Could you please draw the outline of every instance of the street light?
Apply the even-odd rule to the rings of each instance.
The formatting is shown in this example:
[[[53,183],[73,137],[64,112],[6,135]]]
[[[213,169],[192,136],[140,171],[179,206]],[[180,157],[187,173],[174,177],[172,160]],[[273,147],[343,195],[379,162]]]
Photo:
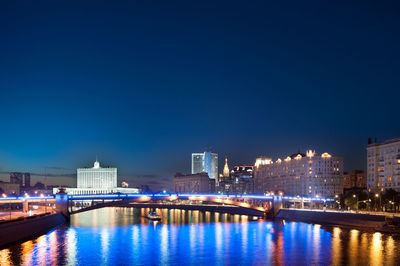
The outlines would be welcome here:
[[[376,193],[375,196],[377,199],[378,197],[380,201],[379,208],[379,212],[381,208],[381,196],[380,198],[378,193]]]
[[[357,213],[359,209],[358,204],[358,196],[355,194],[353,194],[353,198],[356,198],[357,211]]]

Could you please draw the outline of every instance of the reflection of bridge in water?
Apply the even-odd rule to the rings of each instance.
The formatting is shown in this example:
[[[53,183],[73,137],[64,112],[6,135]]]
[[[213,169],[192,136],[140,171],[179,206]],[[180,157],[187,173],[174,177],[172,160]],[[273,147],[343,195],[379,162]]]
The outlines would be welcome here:
[[[188,194],[113,194],[109,195],[72,195],[68,197],[69,202],[68,207],[69,214],[72,214],[107,207],[121,207],[144,208],[177,209],[206,211],[245,215],[258,216],[272,215],[274,198],[270,196],[238,195],[216,195],[210,194],[206,195]]]
[[[304,198],[284,196],[248,195],[201,194],[170,194],[166,193],[150,194],[108,194],[86,195],[68,195],[64,193],[59,193],[54,196],[36,197],[14,197],[0,198],[0,204],[9,203],[22,203],[24,211],[28,209],[28,204],[55,203],[57,211],[63,212],[67,216],[78,213],[106,207],[156,208],[169,209],[196,210],[245,215],[264,217],[274,217],[279,211],[284,203],[297,204],[304,206],[304,202],[323,203],[327,201],[333,201],[333,199],[309,198]]]

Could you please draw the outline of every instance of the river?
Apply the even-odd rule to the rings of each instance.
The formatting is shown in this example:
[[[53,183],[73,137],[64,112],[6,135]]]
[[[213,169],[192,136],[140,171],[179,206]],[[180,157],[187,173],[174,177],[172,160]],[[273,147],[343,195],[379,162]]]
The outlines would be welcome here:
[[[291,222],[254,220],[253,217],[196,211],[172,210],[157,210],[163,217],[161,222],[152,222],[143,217],[149,210],[129,208],[106,208],[73,215],[69,224],[61,226],[44,235],[32,240],[0,250],[0,265],[7,265],[209,265],[238,265],[305,264],[340,265],[344,264],[379,265],[394,265],[400,262],[400,237],[371,232],[335,227],[327,227],[298,222]]]

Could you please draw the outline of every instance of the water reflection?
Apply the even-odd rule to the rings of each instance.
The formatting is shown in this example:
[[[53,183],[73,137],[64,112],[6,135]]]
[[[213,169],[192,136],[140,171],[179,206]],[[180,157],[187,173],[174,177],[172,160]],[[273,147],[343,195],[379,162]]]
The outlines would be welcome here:
[[[253,221],[253,217],[196,211],[158,209],[154,210],[163,217],[159,223],[150,221],[144,217],[152,210],[148,209],[120,208],[106,208],[72,216],[70,225],[62,226],[43,236],[0,251],[0,265],[49,265],[53,264],[84,265],[114,265],[118,264],[145,265],[194,265],[215,264],[219,265],[236,264],[242,265],[251,264],[323,264],[341,265],[345,264],[356,265],[393,265],[400,261],[400,237],[340,228],[338,227],[330,228],[322,226],[296,222]]]

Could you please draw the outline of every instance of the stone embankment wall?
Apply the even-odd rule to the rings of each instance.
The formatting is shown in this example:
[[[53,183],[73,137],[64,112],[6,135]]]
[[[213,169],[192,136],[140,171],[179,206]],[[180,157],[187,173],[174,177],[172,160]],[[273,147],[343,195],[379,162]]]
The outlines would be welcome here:
[[[385,215],[362,214],[358,213],[335,212],[325,211],[327,212],[319,211],[301,210],[281,209],[275,219],[282,219],[292,221],[299,221],[303,222],[323,224],[327,225],[348,226],[353,227],[375,229],[381,226],[385,223]],[[399,217],[395,217],[395,220],[400,221]]]
[[[57,213],[48,215],[33,217],[26,219],[12,221],[0,223],[0,248],[3,248],[11,244],[16,243],[36,237],[46,233],[55,227],[62,224],[66,222],[65,216],[61,213]]]

